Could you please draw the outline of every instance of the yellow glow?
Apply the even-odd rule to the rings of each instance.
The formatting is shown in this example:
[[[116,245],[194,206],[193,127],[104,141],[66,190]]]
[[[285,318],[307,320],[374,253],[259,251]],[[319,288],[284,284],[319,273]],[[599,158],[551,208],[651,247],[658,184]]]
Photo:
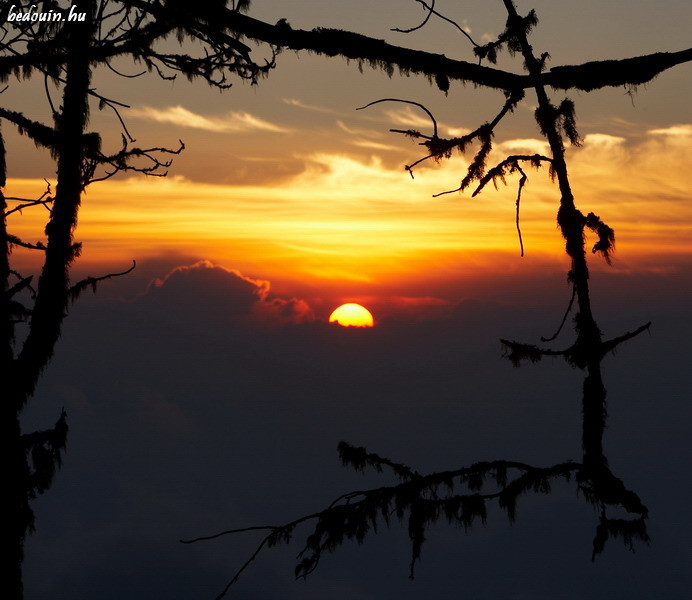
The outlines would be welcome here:
[[[374,320],[372,314],[366,308],[359,304],[355,303],[347,303],[340,306],[333,311],[329,318],[329,323],[335,323],[347,327],[351,326],[358,327],[374,327]]]

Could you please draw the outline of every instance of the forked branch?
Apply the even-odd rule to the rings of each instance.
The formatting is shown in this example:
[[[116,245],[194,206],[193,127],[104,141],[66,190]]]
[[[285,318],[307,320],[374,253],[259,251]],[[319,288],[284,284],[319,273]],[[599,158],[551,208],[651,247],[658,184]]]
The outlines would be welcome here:
[[[425,10],[428,11],[422,23],[417,26],[408,29],[392,28],[391,31],[403,33],[410,33],[419,30],[427,24],[431,16],[434,15],[452,25],[464,36],[468,39],[475,48],[480,46],[473,39],[468,32],[455,21],[439,13],[435,8],[435,0],[433,0],[429,5],[423,0],[414,0],[422,5]]]

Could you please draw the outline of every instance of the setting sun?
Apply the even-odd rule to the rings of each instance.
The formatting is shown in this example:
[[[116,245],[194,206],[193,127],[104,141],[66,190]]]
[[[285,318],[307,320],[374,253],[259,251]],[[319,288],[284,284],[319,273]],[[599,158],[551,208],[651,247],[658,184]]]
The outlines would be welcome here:
[[[335,322],[342,326],[347,327],[351,326],[356,327],[373,327],[374,323],[373,316],[366,308],[359,304],[355,303],[347,303],[340,306],[333,311],[328,319],[330,323]]]

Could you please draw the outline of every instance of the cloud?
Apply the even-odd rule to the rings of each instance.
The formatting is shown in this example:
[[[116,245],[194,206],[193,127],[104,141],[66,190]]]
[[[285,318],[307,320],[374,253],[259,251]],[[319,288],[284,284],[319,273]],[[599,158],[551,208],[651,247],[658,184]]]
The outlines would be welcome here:
[[[144,301],[168,307],[165,309],[177,318],[194,319],[201,314],[215,317],[221,322],[231,319],[247,319],[273,324],[282,324],[308,322],[314,319],[311,307],[303,300],[295,298],[281,298],[271,293],[270,281],[250,278],[233,269],[228,269],[217,265],[207,260],[202,260],[190,265],[178,266],[169,272],[164,278],[152,280]]]
[[[381,133],[367,129],[355,128],[351,127],[347,125],[341,120],[337,120],[336,125],[343,131],[349,134],[356,135],[375,136],[380,137]]]
[[[416,109],[408,106],[400,109],[386,110],[385,114],[389,120],[395,124],[417,129],[422,131],[431,130],[433,127],[433,121],[420,109]],[[444,130],[449,137],[459,137],[470,133],[470,129],[459,127],[449,127],[443,124],[438,120],[437,124],[439,130]]]
[[[369,139],[368,138],[374,137],[379,138],[383,135],[379,132],[374,132],[368,129],[356,128],[351,127],[342,121],[337,119],[336,124],[341,130],[350,135],[357,136],[359,137],[356,139],[348,139],[347,143],[360,147],[386,151],[397,151],[402,149],[398,146],[380,142]]]
[[[219,132],[263,131],[277,133],[289,133],[291,129],[280,126],[255,116],[245,111],[232,111],[221,117],[208,117],[192,112],[181,105],[160,109],[146,106],[141,108],[132,110],[128,115],[138,118],[163,123],[171,123],[179,126],[208,131]]]
[[[445,129],[448,136],[455,137],[460,137],[467,134],[471,132],[471,130],[467,128],[455,127],[446,127]]]
[[[425,116],[419,108],[417,111],[408,106],[403,108],[384,111],[387,118],[396,124],[419,128],[432,127],[432,121],[426,114]]]
[[[361,147],[387,151],[398,151],[402,149],[396,146],[373,141],[371,140],[359,139],[357,140],[353,140],[349,142],[353,145]]]
[[[652,129],[648,131],[649,134],[666,136],[687,137],[692,137],[692,124],[678,124],[680,125],[675,125],[665,128]]]
[[[282,101],[286,104],[297,107],[303,109],[323,113],[329,113],[331,114],[337,112],[332,109],[324,107],[317,105],[309,104],[305,103],[298,99],[292,98],[283,98]]]
[[[622,137],[599,133],[593,133],[591,134],[587,134],[584,138],[584,145],[588,148],[595,146],[603,147],[609,149],[613,148],[622,144],[627,140]]]
[[[527,151],[533,154],[537,153],[542,154],[546,154],[549,149],[549,144],[546,142],[541,140],[530,138],[518,139],[508,140],[498,145],[503,149],[509,152],[514,152],[519,150],[523,151]]]

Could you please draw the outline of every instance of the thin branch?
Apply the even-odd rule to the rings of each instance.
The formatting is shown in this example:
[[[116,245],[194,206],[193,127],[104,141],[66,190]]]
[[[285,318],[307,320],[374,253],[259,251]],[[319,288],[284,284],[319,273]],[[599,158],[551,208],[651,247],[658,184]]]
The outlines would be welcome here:
[[[112,109],[120,123],[122,129],[127,138],[130,142],[134,143],[136,140],[130,133],[119,111],[118,106],[125,108],[130,108],[130,106],[112,100],[99,95],[96,96],[100,98],[99,107],[102,109],[105,105]]]
[[[201,536],[196,538],[185,540],[178,540],[183,544],[190,544],[202,541],[207,541],[219,538],[227,535],[259,530],[271,530],[273,531],[278,529],[282,526],[267,525],[265,526],[254,526],[229,530],[224,531],[208,536]]]
[[[572,284],[572,294],[567,308],[560,324],[556,332],[552,336],[547,338],[543,337],[540,338],[542,342],[548,342],[552,341],[557,338],[565,324],[567,318],[572,309],[576,296],[576,286]]]
[[[173,160],[163,161],[154,155],[158,153],[174,155],[179,155],[185,148],[184,143],[179,139],[180,146],[175,150],[163,147],[157,147],[144,149],[128,147],[129,141],[123,136],[123,145],[121,151],[114,155],[108,156],[100,154],[90,160],[85,170],[85,178],[88,184],[106,180],[123,171],[129,171],[156,177],[166,177],[168,172],[159,172],[160,168],[166,169],[171,166]],[[93,176],[97,167],[104,164],[111,165],[112,171],[106,171],[103,176],[95,178]],[[151,162],[148,166],[140,166],[132,165],[128,161],[134,158],[144,158]]]
[[[362,110],[369,107],[382,102],[398,102],[410,104],[417,106],[423,110],[428,115],[431,120],[433,124],[433,138],[438,138],[438,127],[437,122],[434,116],[429,109],[422,104],[417,102],[403,99],[393,98],[386,98],[378,100],[369,103],[361,107],[356,108],[356,110]]]
[[[132,266],[125,271],[113,273],[97,277],[89,277],[77,283],[69,288],[68,293],[73,301],[75,301],[87,287],[91,287],[93,292],[95,292],[98,283],[105,280],[126,275],[133,271],[136,267],[136,261],[132,260]]]
[[[263,548],[269,541],[271,538],[271,534],[264,538],[253,553],[238,570],[220,593],[215,598],[215,600],[219,600],[225,596],[229,590],[239,579],[241,575],[257,557]]]
[[[601,345],[601,354],[604,355],[615,350],[619,345],[637,336],[645,331],[649,331],[652,323],[649,322],[639,327],[635,330],[631,332],[628,332],[618,337],[605,341]]]
[[[124,78],[137,78],[141,76],[146,74],[146,70],[140,72],[135,74],[131,74],[131,75],[123,73],[114,68],[110,63],[111,62],[105,62],[106,66],[113,72],[118,75]]]
[[[405,465],[380,456],[375,453],[370,453],[363,447],[355,447],[344,441],[340,441],[337,448],[340,460],[344,466],[351,466],[357,471],[363,471],[367,467],[373,468],[378,472],[382,472],[382,466],[388,467],[401,479],[408,480],[419,478],[420,474],[416,471]]]
[[[35,296],[35,292],[31,286],[31,283],[33,279],[33,275],[25,278],[21,278],[16,272],[11,272],[20,277],[20,281],[10,288],[3,293],[6,300],[11,298],[20,292],[25,288],[28,288],[32,292],[32,296]]]
[[[479,150],[469,167],[466,175],[458,188],[435,194],[432,197],[436,197],[464,190],[474,180],[482,181],[484,173],[486,160],[492,147],[491,141],[495,128],[508,112],[512,111],[524,95],[523,90],[512,94],[507,94],[506,100],[502,108],[492,121],[485,123],[470,133],[461,137],[449,139],[436,138],[422,144],[430,149],[430,154],[405,167],[410,172],[413,167],[431,158],[438,160],[442,158],[449,158],[454,149],[464,152],[467,145],[477,138],[482,142]]]
[[[424,21],[419,26],[406,30],[395,28],[390,30],[392,31],[404,33],[409,33],[417,30],[423,27],[428,21],[431,15],[434,15],[451,24],[461,32],[475,47],[479,47],[479,46],[466,30],[465,30],[457,23],[453,20],[443,15],[434,9],[435,4],[435,0],[432,1],[431,5],[426,4],[423,0],[414,0],[421,4],[425,9],[429,11]]]
[[[423,5],[424,9],[428,10],[428,12],[423,21],[423,22],[418,25],[408,29],[392,28],[391,27],[390,31],[402,33],[410,33],[420,29],[426,25],[432,15],[436,0],[432,0],[430,7],[422,0],[414,0]]]
[[[51,97],[50,92],[48,85],[48,81],[49,77],[45,72],[44,75],[44,85],[46,97],[48,102],[51,109],[51,114],[56,115],[57,113]]]
[[[55,128],[46,125],[28,118],[22,113],[10,110],[0,107],[0,117],[4,118],[11,122],[18,128],[20,134],[28,136],[36,145],[42,146],[50,150],[54,150],[57,135]]]
[[[40,241],[35,244],[25,242],[16,236],[7,233],[7,240],[9,244],[18,246],[33,250],[46,251],[46,246]]]
[[[9,269],[9,274],[14,275],[18,280],[23,281],[30,279],[34,276],[25,277],[20,273],[13,269]],[[33,299],[34,298],[35,299],[36,294],[36,290],[30,285],[27,285],[27,286],[31,293]]]
[[[481,178],[478,186],[471,196],[474,197],[479,194],[488,182],[492,181],[497,189],[496,179],[499,178],[505,183],[505,175],[517,171],[522,175],[519,181],[516,202],[516,226],[518,234],[520,246],[520,255],[524,257],[524,248],[522,235],[520,225],[520,205],[522,192],[528,178],[526,174],[519,164],[519,161],[528,161],[536,168],[540,167],[542,162],[548,162],[552,164],[552,159],[539,154],[532,155],[514,155],[507,158],[498,165],[490,170]],[[463,190],[463,181],[461,187],[457,191]]]
[[[543,349],[531,344],[526,344],[504,339],[500,339],[501,343],[505,346],[506,351],[504,356],[510,360],[515,367],[518,367],[523,360],[528,360],[534,363],[538,362],[545,356],[564,356],[569,360],[573,347],[559,351],[547,349]]]
[[[31,200],[14,197],[6,197],[5,200],[19,201],[23,203],[4,213],[5,218],[15,212],[22,212],[22,209],[38,205],[43,205],[51,213],[51,209],[47,206],[54,201],[54,198],[50,196],[51,190],[51,185],[48,180],[44,179],[47,185],[46,191],[36,200]]]
[[[537,153],[533,155],[512,155],[508,157],[500,163],[491,169],[480,179],[479,184],[471,196],[474,197],[478,195],[490,181],[494,182],[498,178],[505,182],[504,178],[507,173],[511,174],[516,170],[520,170],[519,165],[519,161],[529,162],[536,168],[540,167],[542,162],[552,163],[552,159],[546,156]]]
[[[517,170],[521,173],[521,177],[518,186],[518,190],[516,202],[516,225],[520,246],[520,256],[523,257],[524,255],[524,248],[521,230],[520,225],[520,206],[521,196],[523,188],[527,181],[527,174],[523,171],[519,165],[517,165]]]

